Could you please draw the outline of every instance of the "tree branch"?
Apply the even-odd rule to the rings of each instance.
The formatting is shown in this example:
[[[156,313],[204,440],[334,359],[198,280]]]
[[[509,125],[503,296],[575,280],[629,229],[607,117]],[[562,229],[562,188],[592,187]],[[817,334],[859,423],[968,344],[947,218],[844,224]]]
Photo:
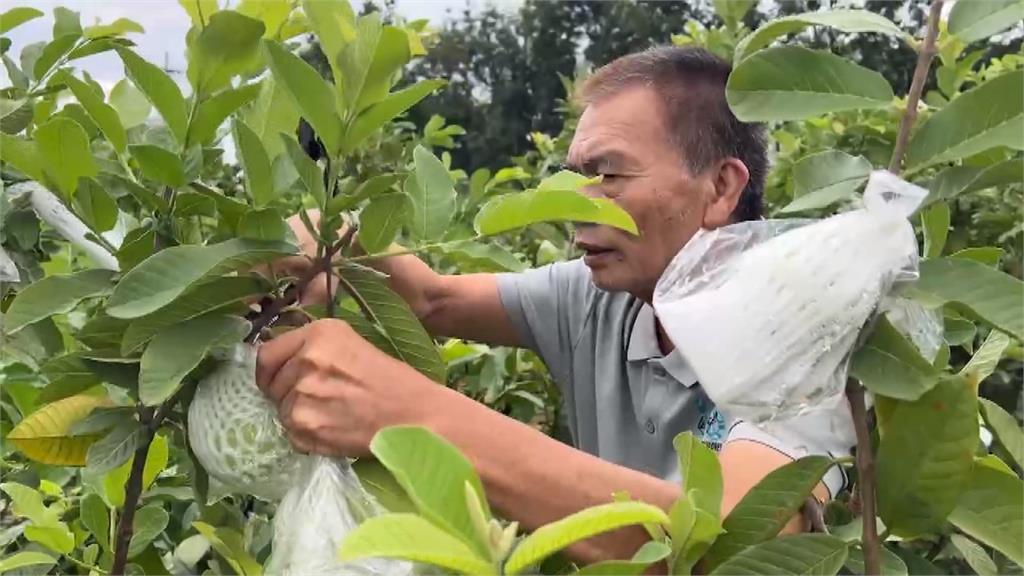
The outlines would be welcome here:
[[[114,575],[124,574],[128,558],[128,552],[134,529],[133,523],[136,510],[141,496],[144,470],[149,450],[154,434],[152,427],[153,413],[151,409],[146,407],[139,407],[140,423],[143,430],[143,438],[141,443],[134,453],[133,460],[129,476],[125,486],[125,497],[121,515],[118,520],[114,550],[114,558],[110,573]]]
[[[857,451],[856,458],[858,474],[857,482],[862,510],[862,540],[866,575],[880,575],[880,543],[877,530],[875,506],[875,494],[874,461],[865,402],[864,388],[853,378],[847,380],[846,394],[849,401],[857,439]]]
[[[938,32],[943,0],[933,0],[930,9],[925,39],[919,52],[917,62],[907,100],[907,108],[902,118],[895,147],[887,170],[895,174],[899,174],[912,127],[916,121],[918,106],[932,61],[936,53],[935,42]]]

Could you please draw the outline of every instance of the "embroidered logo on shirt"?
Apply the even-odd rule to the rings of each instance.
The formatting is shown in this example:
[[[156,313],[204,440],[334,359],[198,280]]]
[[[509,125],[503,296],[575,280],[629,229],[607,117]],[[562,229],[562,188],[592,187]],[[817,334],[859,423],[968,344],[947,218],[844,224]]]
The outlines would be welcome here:
[[[727,432],[725,419],[721,412],[708,400],[701,397],[698,401],[698,410],[700,415],[697,428],[697,436],[703,443],[716,452],[720,450],[726,438]]]

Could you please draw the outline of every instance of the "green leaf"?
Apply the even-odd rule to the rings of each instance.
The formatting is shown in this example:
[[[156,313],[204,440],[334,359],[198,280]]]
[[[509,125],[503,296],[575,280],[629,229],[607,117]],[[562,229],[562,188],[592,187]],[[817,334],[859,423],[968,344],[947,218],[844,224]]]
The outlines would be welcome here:
[[[266,205],[274,199],[274,194],[270,160],[257,135],[241,119],[235,119],[233,125],[233,134],[243,169],[247,189],[254,201],[255,206],[260,207]]]
[[[788,213],[823,208],[841,200],[852,197],[860,186],[866,182],[872,168],[870,162],[861,156],[853,156],[837,150],[829,150],[804,157],[793,166],[794,200],[779,211],[783,213]]]
[[[107,551],[111,550],[109,539],[110,525],[110,513],[108,508],[101,497],[94,493],[90,493],[81,500],[80,515],[83,524],[93,535],[102,548]]]
[[[985,398],[979,398],[980,405],[982,414],[987,425],[999,442],[1006,450],[1018,467],[1024,467],[1024,433],[1014,417],[1003,409],[997,404]]]
[[[141,124],[149,117],[152,107],[144,94],[140,91],[127,79],[121,79],[114,86],[109,95],[109,103],[119,115],[122,125],[126,128],[131,128]]]
[[[399,358],[436,382],[442,383],[446,382],[446,367],[431,338],[404,300],[390,289],[385,282],[376,272],[353,266],[346,266],[342,271],[342,277],[364,302],[372,316],[372,321],[379,326],[394,348]]]
[[[140,423],[132,421],[127,421],[111,430],[101,439],[90,446],[86,459],[86,464],[88,472],[93,475],[100,476],[120,466],[129,459],[140,445],[145,433]]]
[[[716,454],[689,431],[676,436],[673,441],[673,445],[677,454],[682,482],[681,488],[684,494],[688,493],[692,490],[696,490],[699,494],[699,498],[693,502],[695,507],[705,511],[716,517],[720,517],[723,489],[723,483],[721,467]]]
[[[145,33],[144,28],[138,23],[126,18],[119,18],[109,24],[103,24],[91,26],[84,29],[83,34],[85,38],[92,39],[114,36],[121,36],[131,32],[140,33]]]
[[[988,38],[1010,27],[1024,19],[1024,3],[1020,0],[970,0],[955,3],[948,15],[948,32],[956,36],[965,44]]]
[[[123,332],[123,339],[120,343],[122,353],[130,354],[155,335],[169,327],[224,308],[268,291],[268,283],[255,275],[219,277],[197,285],[181,295],[166,306],[157,311],[133,320]]]
[[[250,329],[249,323],[242,318],[217,314],[208,314],[175,325],[156,334],[142,355],[139,383],[139,399],[146,405],[151,406],[163,402],[176,392],[184,377],[201,362],[211,348],[241,342]]]
[[[138,555],[158,536],[162,533],[167,526],[170,518],[168,514],[159,504],[145,506],[137,511],[133,523],[134,532],[131,538],[127,557],[132,558]]]
[[[44,16],[43,12],[34,8],[28,7],[14,7],[0,14],[0,34],[5,34],[16,27],[29,21]]]
[[[31,179],[41,182],[45,181],[43,156],[35,141],[30,140],[0,132],[0,159],[16,168]]]
[[[557,521],[542,526],[524,538],[516,547],[505,563],[505,574],[517,574],[538,563],[552,554],[578,542],[600,534],[628,526],[646,523],[667,525],[671,522],[663,509],[641,502],[631,501],[629,502],[615,502],[591,507],[570,515]]]
[[[28,286],[20,291],[6,312],[4,319],[7,334],[12,334],[25,326],[56,314],[68,313],[83,299],[103,296],[111,290],[113,271],[98,269],[91,269],[68,275],[58,275],[48,276]]]
[[[262,566],[248,554],[242,535],[236,531],[226,527],[214,527],[203,522],[193,522],[192,526],[209,541],[212,547],[229,563],[236,573],[245,576],[261,576],[263,572]]]
[[[551,189],[552,190],[532,190],[500,196],[486,203],[477,214],[474,225],[480,235],[492,235],[514,230],[542,222],[582,222],[608,225],[638,235],[637,228],[631,217],[617,205],[604,199],[591,199],[575,191]]]
[[[271,76],[261,81],[259,94],[253,105],[242,111],[241,116],[260,138],[270,158],[275,158],[284,152],[284,144],[280,138],[280,133],[294,134],[299,121],[299,112],[283,84]]]
[[[178,2],[184,9],[188,15],[192,24],[200,28],[204,27],[210,20],[211,16],[218,11],[218,4],[217,0],[178,0]]]
[[[340,150],[342,125],[335,106],[333,91],[310,65],[275,42],[266,39],[263,43],[265,56],[276,81],[283,85],[295,106],[314,129],[331,155]]]
[[[957,346],[962,345],[969,346],[973,346],[973,341],[977,333],[977,329],[973,322],[959,318],[947,316],[944,319],[944,339],[946,343],[951,346]]]
[[[68,554],[73,550],[75,541],[74,536],[65,523],[58,523],[53,525],[43,526],[31,525],[26,527],[23,534],[27,540],[40,544],[51,550],[63,554]]]
[[[138,162],[144,176],[161,184],[175,188],[184,186],[187,182],[182,159],[177,155],[160,146],[149,144],[136,144],[128,147],[132,157]]]
[[[351,194],[339,194],[329,200],[324,214],[328,216],[334,216],[345,210],[350,209],[365,200],[392,190],[394,185],[401,180],[403,174],[393,173],[385,173],[371,177],[358,185]]]
[[[72,33],[60,36],[55,36],[53,40],[44,46],[38,58],[35,62],[31,71],[34,79],[39,80],[46,76],[58,61],[70,51],[81,37],[77,34]]]
[[[130,406],[101,407],[95,409],[84,418],[74,423],[69,429],[69,433],[78,436],[98,434],[106,432],[120,424],[134,419],[134,409]]]
[[[908,568],[901,558],[883,545],[879,549],[881,576],[908,576]],[[866,574],[862,548],[858,545],[851,545],[848,550],[848,555],[845,566],[852,574]],[[860,522],[858,519],[857,523],[859,526]],[[918,575],[922,572],[916,572]]]
[[[998,146],[1007,146],[1018,150],[1024,148],[1024,70],[1017,70],[996,77],[962,94],[930,117],[915,131],[908,145],[906,160],[907,167],[917,169],[970,156]]]
[[[9,134],[16,134],[21,132],[27,128],[31,123],[33,118],[33,108],[32,101],[22,99],[18,100],[0,99],[0,131]]]
[[[296,253],[296,249],[289,244],[240,239],[233,239],[221,243],[203,246],[195,245],[184,245],[167,248],[150,257],[123,276],[107,302],[107,314],[113,317],[126,319],[137,318],[162,308],[198,282],[212,276],[216,276]]]
[[[678,556],[683,552],[688,539],[695,526],[697,511],[690,496],[685,492],[675,501],[669,511],[670,523],[668,532],[671,539],[671,551]],[[675,568],[672,573],[683,571]]]
[[[144,466],[142,486],[144,491],[149,489],[157,477],[167,466],[169,453],[167,437],[157,434],[150,445]],[[103,488],[107,500],[112,507],[120,508],[124,507],[125,489],[134,460],[134,453],[118,467],[105,475],[103,479]]]
[[[53,37],[57,37],[67,35],[81,35],[82,31],[79,13],[63,7],[58,7],[53,10],[54,16]]]
[[[356,16],[348,0],[303,0],[302,7],[309,21],[310,26],[316,34],[331,69],[332,76],[339,86],[343,75],[338,66],[339,57],[346,44],[353,41],[356,37]]]
[[[128,272],[144,260],[152,255],[155,250],[155,234],[153,228],[138,228],[128,234],[116,254],[119,265],[123,272]]]
[[[757,0],[714,0],[713,3],[716,14],[720,17],[731,27],[741,23],[746,14],[757,5]]]
[[[256,99],[262,90],[262,83],[255,83],[236,88],[228,88],[201,102],[197,108],[196,113],[189,126],[188,137],[188,144],[209,144],[214,140],[217,134],[217,130],[232,113]]]
[[[56,182],[65,200],[72,198],[80,177],[94,177],[98,173],[89,146],[89,141],[84,129],[75,121],[62,117],[55,117],[33,131],[35,140],[46,167],[46,173]]]
[[[651,541],[644,544],[634,555],[631,560],[613,560],[594,563],[580,568],[575,574],[581,576],[638,576],[654,563],[662,561],[670,555],[671,549],[665,543]]]
[[[1016,476],[982,464],[975,464],[969,482],[961,494],[955,508],[949,515],[949,521],[964,533],[997,550],[1019,565],[1024,567],[1024,549],[1021,545],[1024,540],[1024,517],[1020,512],[1024,507],[1024,483]]]
[[[374,458],[360,458],[352,463],[352,467],[358,476],[360,481],[367,490],[388,512],[397,513],[416,513],[416,508],[403,489],[396,481],[391,473]]]
[[[939,379],[939,371],[921,355],[916,346],[900,333],[888,320],[885,316],[880,316],[870,337],[854,354],[851,360],[850,375],[858,380],[874,394],[905,400],[916,400],[936,385]]]
[[[87,415],[95,408],[104,402],[104,399],[86,395],[77,395],[53,402],[33,412],[20,421],[16,427],[7,434],[6,439],[10,441],[28,458],[36,462],[65,466],[81,466],[85,464],[87,451],[92,443],[96,441],[97,437],[83,437],[70,435],[69,429],[73,424]]]
[[[435,241],[441,238],[447,230],[455,211],[455,194],[454,184],[445,165],[425,147],[418,145],[414,151],[415,175],[410,175],[406,181],[405,190],[412,202],[412,216],[409,229],[412,237],[419,241]]]
[[[316,200],[318,206],[324,207],[326,201],[326,193],[324,183],[324,175],[322,170],[305,152],[294,138],[282,133],[279,137],[284,144],[284,148],[292,162],[306,191]]]
[[[842,539],[826,534],[800,534],[767,541],[750,547],[740,552],[711,572],[713,576],[740,574],[813,575],[836,575],[842,567],[847,557],[847,545]]]
[[[13,571],[30,566],[46,565],[51,566],[57,563],[57,558],[42,552],[32,551],[26,551],[22,552],[17,552],[0,560],[0,573]]]
[[[967,248],[956,252],[950,255],[951,258],[961,258],[971,260],[993,267],[998,267],[1000,261],[1004,253],[1003,249],[996,247],[978,247],[976,248]]]
[[[462,541],[421,517],[413,514],[389,514],[368,519],[345,537],[340,549],[339,558],[345,562],[375,557],[400,558],[415,562],[429,564],[464,574],[489,574],[494,572],[493,566],[481,556],[472,550]]]
[[[475,490],[487,520],[492,517],[485,498],[482,484],[471,463],[448,441],[424,428],[407,426],[385,427],[375,435],[370,445],[371,452],[391,473],[413,502],[422,516],[473,550],[482,558],[490,557],[489,547],[475,528],[468,510],[465,487],[467,483]]]
[[[162,117],[178,143],[185,145],[187,132],[187,106],[179,88],[171,78],[157,66],[146,61],[130,50],[118,47],[117,51],[124,64],[126,74],[132,81],[146,96]]]
[[[1024,339],[1024,308],[1018,305],[1024,298],[1024,283],[1009,275],[972,260],[948,257],[925,260],[920,265],[920,277],[913,287],[914,297],[924,301],[929,305],[949,304],[965,315],[982,321],[1010,334],[1019,340]]]
[[[736,46],[734,62],[739,62],[748,56],[767,46],[778,37],[799,32],[810,26],[820,25],[830,27],[840,31],[850,33],[875,32],[907,39],[907,34],[891,21],[883,16],[866,10],[846,9],[834,9],[826,11],[803,13],[776,19],[766,23],[740,41]]]
[[[411,204],[408,196],[401,193],[393,193],[380,196],[372,200],[360,213],[359,243],[367,253],[371,254],[384,251],[391,245],[403,223],[407,221],[411,211]]]
[[[588,177],[572,171],[566,170],[562,170],[555,174],[545,178],[538,184],[537,190],[569,190],[576,191],[586,186],[596,184],[601,181],[601,177]]]
[[[450,258],[456,262],[460,271],[467,273],[472,271],[491,272],[522,272],[527,266],[519,258],[498,244],[464,241],[455,243],[438,245],[433,250]]]
[[[914,402],[896,401],[887,421],[877,454],[878,502],[879,516],[893,535],[913,537],[939,528],[955,505],[958,497],[966,487],[973,463],[973,451],[978,442],[978,417],[974,390],[964,378],[946,377],[930,391]]]
[[[921,212],[921,218],[924,237],[924,257],[929,258],[935,258],[940,256],[945,245],[950,225],[950,208],[944,201],[933,204]]]
[[[284,241],[288,233],[288,225],[276,210],[268,208],[249,210],[240,220],[237,228],[239,237],[258,240],[277,241]]]
[[[344,47],[339,58],[339,65],[341,69],[342,93],[350,114],[357,114],[371,105],[375,104],[388,95],[393,75],[410,59],[409,47],[406,33],[400,29],[392,26],[381,26],[379,13],[374,12],[359,18],[357,36],[355,40]]]
[[[74,200],[77,213],[86,224],[95,232],[105,232],[113,229],[117,222],[119,211],[115,199],[95,180],[90,178],[81,180],[81,185]]]
[[[59,521],[59,511],[54,508],[48,508],[44,503],[42,493],[32,488],[16,482],[5,482],[0,485],[0,489],[10,497],[12,505],[11,511],[15,516],[26,518],[35,525],[51,525]]]
[[[447,84],[444,80],[433,79],[422,80],[406,88],[389,94],[382,100],[361,113],[351,125],[347,132],[344,144],[345,150],[350,152],[354,150],[369,136],[388,122],[406,111],[433,92]]]
[[[975,388],[983,381],[994,372],[1005,351],[1011,342],[1008,336],[997,330],[993,330],[988,335],[981,346],[959,373],[960,375],[966,377]]]
[[[976,574],[980,576],[996,576],[1000,573],[995,563],[983,547],[971,540],[959,534],[952,534],[950,537],[951,544],[958,550],[964,559]]]
[[[265,30],[263,22],[232,10],[223,10],[209,16],[207,25],[200,28],[199,33],[190,44],[187,55],[188,61],[187,77],[193,87],[198,99],[203,100],[221,88],[230,87],[232,78],[254,67],[259,61],[258,47]]]
[[[797,120],[844,110],[882,108],[890,105],[894,96],[891,88],[882,75],[828,52],[812,50],[797,46],[780,46],[759,51],[740,62],[729,77],[726,92],[727,100],[734,114],[742,121],[770,121]]]
[[[774,538],[799,509],[833,463],[831,459],[823,456],[810,456],[799,459],[771,472],[746,494],[726,518],[722,525],[725,531],[714,543],[704,558],[710,568],[717,566],[747,548]]]

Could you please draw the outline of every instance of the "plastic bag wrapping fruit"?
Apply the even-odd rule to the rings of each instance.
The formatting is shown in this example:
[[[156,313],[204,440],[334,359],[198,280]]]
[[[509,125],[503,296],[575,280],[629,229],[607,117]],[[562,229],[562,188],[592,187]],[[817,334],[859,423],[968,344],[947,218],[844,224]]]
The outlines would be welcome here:
[[[221,356],[217,367],[200,382],[189,409],[188,420],[189,443],[197,459],[222,491],[249,494],[278,504],[275,516],[272,554],[267,567],[268,574],[305,575],[404,576],[412,573],[412,566],[406,562],[378,559],[346,563],[338,560],[338,551],[345,536],[364,520],[385,512],[364,488],[347,460],[298,453],[293,449],[277,419],[274,407],[255,385],[256,348],[240,344]]]
[[[910,217],[928,193],[888,172],[876,171],[870,175],[860,208],[820,220],[765,220],[739,223],[714,230],[700,230],[674,258],[656,285],[653,306],[669,337],[694,370],[703,388],[719,409],[736,418],[763,425],[795,419],[829,422],[827,428],[852,431],[843,421],[849,419],[844,393],[849,358],[864,325],[880,308],[892,310],[894,325],[906,332],[925,354],[933,357],[941,341],[942,327],[933,313],[895,295],[895,289],[918,278],[918,248]]]

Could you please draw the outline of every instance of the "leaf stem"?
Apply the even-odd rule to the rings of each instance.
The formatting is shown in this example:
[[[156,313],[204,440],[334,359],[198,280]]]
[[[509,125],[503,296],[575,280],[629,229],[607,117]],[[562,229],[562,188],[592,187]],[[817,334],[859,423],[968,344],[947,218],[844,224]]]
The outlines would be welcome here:
[[[943,0],[933,0],[930,9],[925,39],[919,52],[917,62],[907,100],[907,107],[901,121],[896,143],[889,165],[888,170],[896,175],[900,173],[903,158],[908,143],[911,130],[916,120],[918,106],[932,61],[936,53],[935,42],[938,32]]]

